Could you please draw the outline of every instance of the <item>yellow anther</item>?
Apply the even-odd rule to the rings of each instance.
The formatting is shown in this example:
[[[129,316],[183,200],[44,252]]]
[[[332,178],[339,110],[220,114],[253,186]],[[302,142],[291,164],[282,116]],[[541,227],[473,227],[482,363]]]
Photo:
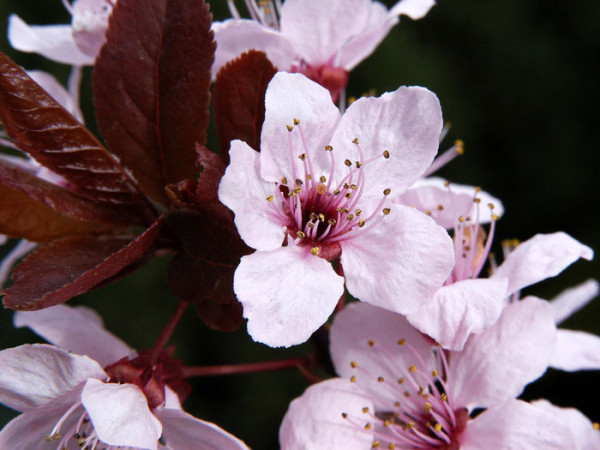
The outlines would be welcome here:
[[[363,407],[362,410],[362,412],[366,414],[367,413],[369,412],[369,408],[367,407]]]
[[[312,248],[311,249],[311,254],[315,256],[317,256],[319,253],[319,247],[314,247]]]
[[[473,201],[475,203],[479,203],[477,204],[481,203],[481,199],[479,198],[474,198]]]
[[[474,187],[476,193],[480,193],[481,191],[481,187],[477,186],[478,187]]]
[[[399,406],[400,408],[400,402],[396,401],[395,403],[394,401],[394,406],[398,408]],[[396,416],[396,413],[395,414]]]
[[[307,180],[311,180],[312,179],[312,175],[311,174],[307,174],[306,176]]]
[[[349,167],[353,164],[352,163],[349,159],[346,159],[344,162],[345,165]]]
[[[356,209],[355,211],[355,215],[358,216],[360,216],[362,214],[362,210],[360,209]]]
[[[359,219],[358,226],[360,228],[364,227],[365,223],[365,222],[362,218],[360,221]]]
[[[324,214],[320,213],[319,212],[318,217],[321,222],[325,222],[325,218]]]
[[[343,184],[343,188],[345,189],[349,189],[350,187],[349,182],[348,184],[347,182]]]
[[[294,118],[293,121],[294,125],[298,125],[300,124],[300,120],[296,118]]]
[[[356,189],[358,188],[356,184],[351,184],[350,187],[350,189],[354,190],[358,190]]]
[[[367,423],[366,425],[365,423],[364,429],[366,430],[370,430],[372,428],[372,424],[371,423]]]
[[[438,377],[439,375],[438,371],[437,370],[433,370],[432,372],[432,376],[434,377]]]
[[[352,141],[352,143],[357,144],[359,144],[359,142],[358,138],[354,138]]]
[[[384,208],[383,210],[383,214],[385,215],[389,215],[391,211],[391,209],[389,208]]]
[[[395,443],[391,443],[388,445],[388,449],[390,450],[394,450],[395,448]]]
[[[446,187],[449,187],[450,186],[450,182],[446,180],[444,183],[445,188]]]
[[[46,442],[50,442],[52,440],[52,436],[49,435],[45,437]]]
[[[391,425],[392,422],[389,420],[385,420],[383,424],[384,426],[385,427],[389,427],[387,426]]]
[[[491,211],[492,210],[495,208],[495,205],[492,203],[488,203],[488,205],[487,205]]]
[[[298,158],[303,161],[306,160],[306,155],[307,154],[303,153],[299,155]]]
[[[434,429],[438,432],[440,432],[442,429],[442,425],[440,423],[436,423],[434,426]]]
[[[432,212],[431,214],[431,209],[430,211],[429,209],[425,211],[426,215],[431,216]]]
[[[419,387],[419,389],[417,393],[417,395],[421,396],[425,393],[425,389],[423,387]]]
[[[460,216],[458,220],[459,220],[460,223],[464,223],[465,221],[465,220],[464,216]]]
[[[332,151],[333,149],[334,148],[330,145],[326,145],[325,148],[326,151]]]
[[[377,379],[377,381],[381,383],[384,382],[384,378],[381,376],[380,375]]]
[[[338,207],[336,210],[341,213],[343,210],[343,208],[342,207]]]
[[[335,189],[334,192],[335,195],[338,195],[340,193],[340,189]]]
[[[407,342],[406,341],[405,339],[401,339],[397,341],[397,344],[399,345],[403,345]]]
[[[386,149],[383,153],[384,158],[386,158],[386,159],[390,157],[390,152],[387,150]]]
[[[265,198],[270,202],[272,202],[274,198],[274,196],[273,195],[269,195],[269,196]]]
[[[372,444],[372,448],[380,448],[380,441],[374,441]]]
[[[464,152],[464,142],[461,140],[459,139],[455,141],[456,152],[458,155],[462,155]]]
[[[444,207],[443,205],[439,204],[437,207],[438,210],[441,211],[445,208]]]
[[[417,367],[415,365],[411,365],[409,368],[409,370],[412,374],[413,373],[417,371]]]
[[[351,376],[350,378],[350,382],[354,383],[355,381],[356,383],[356,378],[355,376]]]
[[[325,184],[319,183],[315,188],[317,194],[322,195],[326,193],[327,192],[327,188]]]
[[[348,222],[349,221],[352,221],[354,219],[354,215],[353,214],[349,214],[347,217]]]
[[[402,377],[401,376],[398,380],[398,384],[403,384],[405,381],[406,380]]]
[[[292,191],[294,194],[298,194],[301,193],[302,190],[301,187],[297,187],[292,190]]]
[[[492,214],[491,218],[494,222],[495,221],[499,220],[499,216],[496,214]]]
[[[447,401],[447,397],[448,398],[446,393],[442,393],[440,397],[441,401],[443,401],[443,402]]]
[[[312,227],[313,229],[315,224],[313,222],[309,222],[308,224],[307,222],[307,226],[312,229]]]
[[[351,361],[350,365],[352,369],[353,368],[356,368],[357,366],[357,362],[355,361]]]
[[[362,162],[358,161],[355,162],[356,168],[360,168],[362,166]]]
[[[298,230],[296,234],[298,238],[303,239],[307,236],[306,235],[303,231]]]
[[[432,408],[432,404],[430,402],[426,402],[424,406],[424,410],[426,414],[429,414],[431,412]]]
[[[281,184],[286,185],[287,185],[287,181],[288,182],[286,177],[282,177],[281,180]]]
[[[390,188],[386,188],[385,190],[384,188],[383,194],[387,196],[388,195],[391,193],[391,189]]]
[[[321,183],[325,183],[327,180],[325,176],[323,174],[319,179]]]
[[[600,430],[600,424],[598,422],[594,422],[593,425],[594,430]]]
[[[404,396],[408,398],[409,396],[410,398],[410,393],[409,391],[405,391],[404,394]]]
[[[295,182],[297,186],[301,186],[303,183],[304,182],[300,179],[296,179]]]
[[[336,220],[332,218],[331,219],[327,219],[329,220],[327,221],[329,225],[333,225],[332,226],[336,224]]]
[[[371,347],[373,347],[375,343],[375,341],[371,339],[367,341],[368,345]]]
[[[341,415],[345,420],[348,416],[348,414],[346,413],[342,413]]]
[[[287,130],[290,132],[292,132],[293,128],[292,126],[288,125],[286,125]]]
[[[347,192],[345,195],[346,198],[349,199],[352,197],[352,193],[351,192]]]

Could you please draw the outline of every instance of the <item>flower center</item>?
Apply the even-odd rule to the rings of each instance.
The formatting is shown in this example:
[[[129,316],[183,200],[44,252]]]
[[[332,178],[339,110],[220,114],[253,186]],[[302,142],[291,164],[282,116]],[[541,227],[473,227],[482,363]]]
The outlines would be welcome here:
[[[298,245],[310,246],[312,255],[319,255],[329,260],[339,257],[340,242],[353,238],[364,227],[373,225],[390,213],[390,208],[383,208],[386,198],[392,191],[388,188],[384,189],[382,199],[374,210],[365,215],[359,204],[366,185],[364,167],[381,158],[387,159],[390,155],[387,150],[369,160],[365,160],[357,137],[351,143],[357,148],[359,160],[344,159],[345,174],[336,173],[336,163],[333,146],[329,145],[324,147],[324,151],[329,154],[329,173],[316,173],[313,155],[305,138],[299,119],[294,119],[294,126],[288,125],[289,139],[289,153],[291,180],[284,175],[277,184],[276,194],[267,196],[268,201],[272,202],[276,213],[286,224],[289,236]],[[292,137],[292,133],[298,133],[303,151],[298,156],[294,147]]]
[[[56,449],[66,449],[72,447],[71,442],[75,443],[77,447],[86,450],[91,450],[96,449],[97,445],[101,443],[87,414],[83,408],[82,403],[78,401],[69,408],[60,418],[48,436],[45,437],[46,442],[58,441]],[[117,447],[102,445],[102,448],[108,450]]]
[[[456,407],[448,395],[448,368],[446,355],[440,347],[433,348],[434,364],[426,364],[417,350],[403,339],[397,342],[400,351],[408,353],[404,360],[414,359],[416,363],[403,367],[394,367],[395,379],[388,379],[372,371],[372,367],[363,367],[356,361],[351,361],[351,366],[357,373],[349,379],[357,384],[366,396],[372,399],[375,406],[374,412],[365,406],[359,411],[342,412],[342,416],[350,423],[373,435],[372,448],[459,449],[458,436],[464,429],[469,416],[466,408]],[[390,368],[390,361],[397,360],[388,348],[376,344],[374,340],[369,340],[368,344],[381,360],[381,366]],[[366,379],[371,379],[370,383],[360,383]],[[368,422],[364,424],[366,415]]]

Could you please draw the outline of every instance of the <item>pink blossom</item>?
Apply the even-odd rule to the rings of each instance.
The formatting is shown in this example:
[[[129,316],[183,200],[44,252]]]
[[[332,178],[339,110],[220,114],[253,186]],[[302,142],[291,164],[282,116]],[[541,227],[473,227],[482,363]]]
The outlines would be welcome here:
[[[400,15],[406,15],[414,19],[422,18],[434,4],[434,0],[400,0],[389,12],[383,4],[370,0],[321,1],[317,0],[286,0],[279,9],[280,2],[259,2],[247,0],[246,4],[254,20],[241,19],[231,1],[233,19],[213,24],[217,46],[213,71],[214,76],[221,67],[247,50],[254,49],[264,51],[272,62],[282,71],[300,72],[329,89],[335,101],[347,82],[348,72],[374,51],[398,20]]]
[[[27,24],[18,16],[12,15],[9,20],[8,38],[13,48],[26,52],[34,52],[54,61],[77,66],[88,65],[93,65],[96,57],[105,40],[105,36],[109,17],[115,2],[111,0],[75,0],[71,5],[65,0],[64,4],[72,15],[72,21],[70,25],[41,25],[31,26]]]
[[[313,385],[299,398],[292,402],[280,428],[280,443],[283,449],[308,449],[326,443],[330,446],[347,449],[390,448],[415,448],[508,449],[513,448],[544,449],[574,448],[574,437],[568,427],[548,412],[516,399],[526,384],[543,374],[548,364],[556,331],[552,324],[552,309],[548,303],[533,298],[507,306],[496,324],[479,335],[472,335],[461,352],[445,351],[429,342],[401,316],[366,304],[354,303],[337,315],[331,329],[331,354],[336,370],[341,377]],[[486,409],[473,418],[470,413],[479,408]]]
[[[160,391],[155,382],[161,380],[152,374],[146,385],[119,381],[124,372],[118,372],[128,363],[128,356],[134,356],[133,350],[105,330],[98,315],[88,308],[70,308],[64,304],[36,312],[17,312],[15,321],[18,326],[30,326],[34,331],[50,340],[65,346],[65,349],[44,344],[25,345],[0,351],[0,402],[22,413],[0,430],[0,448],[89,448],[131,448],[154,449],[160,448],[179,449],[212,447],[217,448],[247,448],[242,442],[215,425],[195,418],[182,410],[177,394],[167,385]],[[74,354],[67,350],[76,350],[83,354]],[[114,362],[102,369],[106,361]]]
[[[432,219],[412,208],[399,205],[389,208],[395,197],[405,191],[423,172],[433,160],[442,123],[440,107],[436,96],[421,87],[404,87],[378,98],[365,98],[355,101],[342,117],[325,89],[301,75],[279,72],[271,81],[266,94],[266,113],[261,138],[261,152],[257,153],[244,142],[232,141],[230,150],[231,162],[219,186],[219,199],[235,213],[235,223],[243,240],[258,251],[242,258],[234,279],[234,290],[243,306],[249,332],[254,339],[272,346],[289,346],[304,342],[330,315],[343,292],[344,278],[349,292],[361,300],[402,313],[410,313],[418,308],[418,300],[430,296],[448,276],[454,261],[450,237]],[[340,258],[344,276],[338,275],[329,262]]]

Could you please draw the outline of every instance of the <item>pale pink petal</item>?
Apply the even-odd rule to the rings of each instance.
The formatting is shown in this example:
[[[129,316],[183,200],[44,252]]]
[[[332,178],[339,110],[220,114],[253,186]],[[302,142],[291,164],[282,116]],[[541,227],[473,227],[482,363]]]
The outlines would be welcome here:
[[[438,149],[440,132],[443,124],[440,104],[435,94],[421,87],[402,87],[391,93],[386,93],[378,98],[362,98],[353,103],[344,114],[330,142],[336,152],[336,148],[348,148],[353,152],[345,157],[366,161],[374,157],[378,157],[375,161],[363,165],[360,170],[364,172],[365,180],[362,198],[377,203],[381,200],[383,189],[390,188],[392,197],[400,195],[419,178],[431,163]],[[359,157],[358,146],[351,142],[357,137],[364,159]],[[386,149],[390,153],[389,159],[381,156]],[[339,163],[343,165],[344,157],[338,157]],[[338,173],[345,173],[341,168]]]
[[[105,366],[122,358],[133,354],[134,350],[118,338],[105,329],[99,316],[89,308],[81,306],[77,307],[72,307],[65,305],[59,305],[31,312],[19,311],[15,313],[13,321],[16,327],[29,327],[36,333],[51,343],[68,351],[81,355],[87,355],[98,362],[101,366]],[[90,311],[96,317],[90,318]]]
[[[74,100],[64,87],[58,82],[54,76],[46,72],[45,71],[34,71],[27,71],[27,74],[49,94],[62,106],[79,120],[82,121],[82,116],[78,106]]]
[[[565,290],[550,302],[554,310],[556,324],[559,324],[583,307],[592,300],[597,297],[600,291],[600,285],[596,280],[590,279],[583,283],[574,287]]]
[[[353,238],[343,242],[341,259],[349,292],[358,299],[399,313],[406,314],[417,311],[423,301],[430,299],[446,280],[455,262],[452,241],[447,232],[430,218],[416,210],[402,205],[392,206],[391,213],[370,228],[366,226]]]
[[[360,33],[367,26],[372,2],[371,0],[351,0],[333,1],[311,0],[286,0],[281,9],[281,34],[289,40],[299,55],[311,65],[316,66],[329,63],[346,42]]]
[[[78,0],[73,4],[72,11],[72,31],[74,40],[79,49],[88,56],[95,58],[106,40],[106,31],[108,27],[108,20],[112,10],[111,0]]]
[[[426,301],[419,310],[406,316],[410,323],[422,332],[430,336],[446,349],[457,351],[462,349],[469,335],[478,334],[492,326],[500,316],[506,291],[507,280],[481,279],[462,281],[440,288],[431,301]]]
[[[164,408],[169,409],[182,409],[180,401],[178,395],[171,389],[167,386],[165,386],[165,399]]]
[[[52,401],[46,405],[37,407],[19,415],[4,426],[0,432],[0,449],[36,449],[55,450],[59,442],[53,439],[49,442],[46,440],[55,426],[72,405],[80,400],[75,395],[68,395]],[[79,406],[79,411],[76,411],[64,420],[60,432],[71,429],[81,417],[83,413],[83,407]],[[76,445],[77,441],[68,436],[67,438],[73,440]]]
[[[170,448],[175,450],[196,449],[221,449],[225,450],[242,449],[248,449],[248,447],[239,439],[212,423],[200,420],[178,409],[159,408],[155,412],[163,427],[162,441]]]
[[[336,315],[330,332],[330,345],[331,355],[336,371],[341,377],[348,378],[355,376],[359,387],[377,392],[377,398],[386,399],[391,403],[395,402],[397,393],[396,389],[384,389],[378,378],[380,376],[393,383],[412,365],[422,368],[425,364],[424,372],[429,372],[434,366],[432,347],[419,331],[410,325],[403,316],[390,311],[360,302],[349,304],[342,312]],[[406,343],[401,346],[397,343],[403,339]],[[389,405],[375,405],[384,408]]]
[[[478,335],[471,335],[462,352],[450,353],[450,370],[449,377],[451,381],[449,396],[454,400],[455,404],[470,407],[487,407],[509,398],[515,398],[521,393],[525,385],[542,375],[546,369],[553,351],[556,338],[556,330],[553,319],[552,310],[548,302],[531,297],[521,301],[510,304],[504,310],[497,323],[491,328]]]
[[[530,405],[550,413],[571,430],[576,442],[576,448],[583,450],[600,448],[600,432],[594,428],[594,424],[583,414],[579,410],[572,408],[562,408],[554,405],[546,400],[536,400]]]
[[[275,183],[263,181],[260,174],[259,154],[244,142],[237,140],[233,140],[230,147],[230,163],[220,183],[218,192],[219,200],[233,211],[235,215],[235,223],[238,231],[243,240],[250,246],[259,250],[274,250],[282,245],[286,232],[286,225],[282,219],[277,217],[275,207],[267,198],[272,195],[277,195]]]
[[[343,278],[336,274],[330,264],[323,259],[312,255],[308,248],[292,245],[272,251],[260,251],[242,258],[234,277],[234,290],[243,307],[244,318],[248,318],[248,331],[254,340],[274,347],[295,345],[306,341],[314,331],[327,320],[343,292]]]
[[[334,129],[341,115],[333,103],[329,91],[303,75],[280,72],[273,77],[267,89],[265,100],[266,111],[261,137],[261,175],[265,180],[278,182],[285,176],[291,184],[297,177],[293,172],[304,174],[303,162],[297,157],[305,152],[310,155],[314,170],[312,174],[315,179],[323,175],[329,177],[330,155],[323,149],[329,142]],[[294,125],[294,118],[301,122],[291,133],[287,127]],[[294,151],[290,153],[290,134]]]
[[[348,39],[340,49],[333,65],[341,67],[348,71],[352,70],[356,66],[363,60],[367,58],[374,51],[387,35],[393,26],[398,23],[398,19],[396,15],[390,13],[383,4],[376,2],[371,2],[368,14],[368,20],[363,29],[358,33]]]
[[[68,392],[79,388],[88,378],[96,378],[105,379],[107,376],[97,362],[85,356],[71,354],[59,348],[43,344],[21,346],[0,351],[0,402],[15,410],[24,411],[47,404],[54,399],[63,396]]]
[[[61,63],[75,65],[93,65],[95,59],[80,51],[73,40],[72,33],[72,29],[70,25],[61,25],[31,26],[27,24],[19,17],[15,15],[11,15],[9,19],[8,39],[14,48],[21,51],[37,53],[47,58]]]
[[[156,449],[158,440],[162,433],[162,427],[160,422],[151,412],[148,406],[146,398],[142,391],[135,385],[129,384],[104,383],[95,379],[90,379],[83,388],[81,401],[88,414],[98,436],[104,443],[115,446],[128,446],[149,449]]]
[[[555,276],[580,258],[591,260],[593,256],[593,250],[577,241],[564,232],[558,232],[551,234],[539,234],[521,244],[513,251],[509,255],[494,273],[492,277],[505,278],[509,279],[508,296],[522,288],[536,283],[547,278]]]
[[[214,63],[212,67],[212,75],[214,79],[222,67],[230,61],[238,57],[243,53],[253,49],[265,52],[269,60],[280,70],[289,71],[295,59],[296,53],[291,43],[283,36],[279,32],[263,26],[252,20],[236,20],[220,22],[214,22],[212,28],[215,33],[215,40],[217,44]]]
[[[419,19],[425,16],[429,11],[435,4],[435,0],[401,0],[393,6],[390,12],[397,15],[405,15],[413,19]]]
[[[426,212],[439,224],[445,228],[451,229],[458,223],[459,217],[470,218],[473,222],[484,223],[491,222],[492,212],[488,205],[494,204],[493,213],[500,217],[505,212],[500,200],[483,191],[478,191],[475,187],[451,183],[446,185],[447,181],[436,177],[430,177],[418,181],[403,194],[398,200],[403,204],[416,207],[419,211]],[[479,199],[478,203],[474,202],[475,198]]]
[[[490,408],[468,423],[466,429],[460,436],[460,450],[480,450],[484,449],[505,450],[525,449],[530,450],[554,450],[577,449],[573,435],[566,424],[560,421],[551,414],[522,401],[518,400],[509,400]]]
[[[557,332],[556,346],[549,363],[551,367],[569,372],[583,370],[600,370],[600,337],[588,332],[559,329]]]
[[[362,450],[369,449],[373,440],[372,431],[365,430],[364,426],[369,422],[369,416],[361,412],[363,407],[368,407],[371,411],[373,407],[371,400],[360,394],[356,384],[342,379],[332,379],[310,386],[300,397],[292,401],[280,427],[279,436],[281,450],[310,450],[320,448],[325,448],[351,450]],[[342,413],[348,414],[348,419],[343,419]],[[351,425],[352,420],[355,424]]]

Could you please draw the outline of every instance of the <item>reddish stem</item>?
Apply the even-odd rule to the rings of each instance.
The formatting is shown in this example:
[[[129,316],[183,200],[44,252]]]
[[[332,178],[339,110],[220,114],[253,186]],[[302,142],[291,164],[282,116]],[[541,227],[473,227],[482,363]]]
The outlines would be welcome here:
[[[284,369],[305,367],[303,366],[309,362],[309,358],[305,357],[300,357],[283,360],[259,362],[253,363],[226,365],[210,366],[183,367],[183,374],[184,378],[203,376],[213,376],[260,372],[272,371]]]
[[[346,297],[346,292],[344,288],[344,291],[341,296],[335,308],[335,312],[336,314],[342,311],[345,307]],[[344,277],[344,271],[341,262],[338,262],[337,266],[335,267],[336,273],[342,277]]]
[[[184,313],[189,303],[181,301],[178,304],[176,309],[165,326],[157,340],[150,351],[149,356],[149,364],[154,365],[160,353],[166,345]]]

